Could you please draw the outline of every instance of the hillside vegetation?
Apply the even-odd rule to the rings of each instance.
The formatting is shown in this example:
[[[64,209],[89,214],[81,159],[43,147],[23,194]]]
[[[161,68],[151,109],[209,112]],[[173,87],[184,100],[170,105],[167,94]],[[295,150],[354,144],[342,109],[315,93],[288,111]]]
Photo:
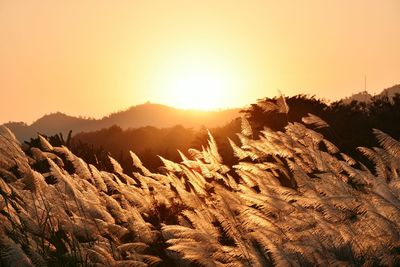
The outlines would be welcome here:
[[[303,118],[303,122],[288,123],[281,132],[265,128],[255,133],[244,117],[241,122],[240,144],[230,142],[239,163],[231,167],[225,165],[213,136],[209,134],[208,145],[201,150],[191,149],[181,155],[180,163],[162,159],[164,166],[159,173],[150,172],[135,154],[130,154],[135,171],[128,176],[116,160],[110,159],[113,168],[111,172],[101,171],[76,156],[65,147],[54,147],[44,138],[40,136],[40,147],[24,152],[11,132],[3,127],[0,134],[0,266],[248,266],[351,266],[398,265],[400,248],[400,180],[398,174],[400,167],[400,143],[380,130],[373,131],[381,147],[357,149],[375,166],[371,170],[341,151],[315,129],[329,129],[329,125],[317,116],[310,114]],[[279,113],[289,113],[287,103],[281,98],[274,107],[272,102],[263,109],[276,108]]]
[[[215,127],[227,123],[238,116],[239,109],[230,109],[215,111],[205,111],[183,110],[159,104],[146,103],[141,105],[134,106],[126,110],[113,113],[100,119],[86,118],[69,116],[60,112],[46,115],[29,125],[22,122],[10,122],[3,125],[13,131],[18,140],[22,142],[30,139],[36,137],[38,133],[45,135],[52,135],[60,133],[66,135],[71,130],[75,133],[79,133],[83,131],[96,131],[116,125],[124,129],[152,126],[161,128],[166,127],[172,127],[176,125],[182,125],[186,127],[198,127],[202,126],[211,127]]]
[[[360,146],[373,147],[379,145],[373,133],[374,128],[379,129],[396,139],[400,139],[400,124],[392,122],[400,121],[400,96],[396,95],[392,97],[380,96],[373,97],[369,103],[365,103],[354,101],[349,104],[345,104],[341,102],[327,103],[322,100],[303,95],[284,98],[290,108],[286,113],[279,112],[276,108],[280,98],[269,98],[261,99],[241,112],[247,118],[254,132],[253,138],[257,139],[261,131],[266,127],[274,131],[283,131],[289,123],[302,122],[302,118],[311,113],[318,116],[328,123],[330,127],[313,129],[319,133],[323,134],[326,139],[333,143],[343,152],[371,167],[373,166],[356,149]],[[178,126],[167,128],[145,127],[125,130],[118,126],[114,126],[109,128],[96,131],[80,133],[73,136],[69,145],[65,143],[74,154],[82,158],[88,163],[95,165],[98,169],[110,171],[111,169],[108,163],[108,154],[117,159],[127,174],[131,173],[133,169],[129,153],[131,151],[138,155],[147,168],[156,172],[163,162],[156,156],[159,155],[173,161],[179,161],[180,157],[177,150],[186,151],[190,148],[200,149],[207,144],[207,129],[203,128],[199,130]],[[208,128],[214,137],[218,146],[220,155],[224,158],[224,163],[231,167],[238,163],[228,141],[228,137],[237,143],[239,140],[236,133],[240,131],[240,117],[225,125],[213,128]],[[61,142],[54,142],[53,145],[60,146]],[[50,142],[54,141],[49,137]]]

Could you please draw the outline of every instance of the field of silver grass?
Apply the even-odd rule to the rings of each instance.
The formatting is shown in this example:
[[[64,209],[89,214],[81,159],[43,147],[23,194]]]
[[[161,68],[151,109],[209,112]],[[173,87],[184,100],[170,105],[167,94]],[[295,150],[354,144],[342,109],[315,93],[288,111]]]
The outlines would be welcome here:
[[[136,172],[126,175],[117,161],[110,158],[115,170],[111,173],[100,171],[77,157],[65,147],[53,147],[45,138],[40,137],[42,149],[33,148],[26,154],[8,128],[0,128],[0,266],[316,266],[361,266],[391,266],[399,264],[400,242],[399,234],[400,212],[400,143],[379,130],[374,130],[381,148],[358,148],[376,167],[373,171],[339,151],[337,147],[314,130],[328,125],[318,117],[311,114],[300,123],[289,124],[283,132],[275,132],[265,129],[259,137],[254,137],[249,123],[243,117],[242,132],[238,133],[241,144],[230,142],[240,163],[230,168],[224,164],[214,139],[209,134],[209,145],[201,151],[192,149],[181,154],[182,162],[176,163],[162,158],[164,166],[160,173],[150,173],[135,154],[131,153]]]

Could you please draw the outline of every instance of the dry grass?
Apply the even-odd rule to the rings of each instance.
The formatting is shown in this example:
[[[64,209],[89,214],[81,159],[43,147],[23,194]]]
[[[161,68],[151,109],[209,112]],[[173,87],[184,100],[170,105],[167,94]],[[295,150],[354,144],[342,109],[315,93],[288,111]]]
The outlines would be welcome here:
[[[299,123],[289,124],[284,132],[275,132],[265,129],[259,139],[254,139],[250,124],[243,118],[243,132],[239,134],[241,145],[231,143],[240,163],[231,169],[224,165],[213,137],[209,135],[209,146],[201,151],[190,149],[179,164],[162,158],[165,168],[159,173],[151,173],[132,152],[132,161],[138,172],[126,175],[117,161],[111,159],[115,171],[111,173],[100,171],[74,155],[66,147],[53,147],[42,137],[42,150],[32,148],[32,157],[25,154],[11,132],[2,127],[0,132],[0,266],[150,266],[154,265],[165,266],[253,266],[376,265],[399,265],[400,180],[398,174],[400,167],[400,143],[379,131],[374,131],[383,148],[360,148],[361,152],[373,162],[377,169],[371,171],[341,152],[320,134]],[[326,123],[311,114],[304,122],[317,127],[328,127]]]

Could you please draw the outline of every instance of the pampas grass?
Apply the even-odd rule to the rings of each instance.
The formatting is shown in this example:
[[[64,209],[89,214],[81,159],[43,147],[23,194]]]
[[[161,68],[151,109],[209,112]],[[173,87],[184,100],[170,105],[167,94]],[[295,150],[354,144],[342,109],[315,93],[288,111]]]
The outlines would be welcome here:
[[[0,131],[0,266],[189,266],[193,264],[203,266],[241,266],[380,265],[391,266],[399,264],[400,233],[400,180],[398,174],[400,167],[400,143],[381,131],[373,130],[382,148],[359,148],[360,152],[373,162],[375,169],[371,170],[340,151],[320,134],[299,123],[289,123],[282,133],[264,129],[259,137],[254,139],[250,124],[242,118],[242,131],[238,134],[241,145],[229,140],[240,163],[230,168],[224,164],[213,136],[209,133],[209,144],[201,150],[191,149],[186,155],[180,151],[182,162],[173,162],[160,157],[165,166],[160,173],[151,173],[135,154],[131,152],[132,162],[137,171],[131,174],[126,173],[115,159],[110,158],[114,173],[99,171],[95,166],[87,164],[64,147],[53,147],[44,137],[40,137],[43,151],[33,147],[31,153],[25,153],[11,132],[3,127]],[[303,121],[307,124],[319,128],[330,125],[310,113]],[[283,99],[262,108],[266,111],[276,109],[287,114],[288,107]],[[35,168],[39,162],[45,167]]]

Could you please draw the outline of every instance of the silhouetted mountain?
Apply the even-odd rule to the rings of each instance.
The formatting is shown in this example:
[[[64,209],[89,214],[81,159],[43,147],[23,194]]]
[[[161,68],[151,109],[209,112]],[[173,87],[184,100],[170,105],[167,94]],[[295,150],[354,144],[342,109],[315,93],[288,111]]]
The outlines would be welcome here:
[[[380,95],[384,96],[388,96],[389,98],[393,98],[396,94],[400,94],[400,84],[396,85],[395,85],[389,88],[384,89],[381,93]]]
[[[103,127],[108,127],[111,125],[117,125],[123,128],[135,128],[143,126],[155,126],[160,128],[169,127],[180,125],[187,127],[196,127],[204,125],[208,127],[215,127],[227,123],[238,116],[239,112],[239,109],[233,109],[218,111],[202,111],[182,110],[159,104],[148,104],[137,105],[123,112],[114,113],[102,119]]]
[[[347,97],[341,100],[345,104],[349,104],[353,101],[356,101],[360,102],[369,103],[371,100],[373,96],[366,91],[364,91],[352,95],[349,97]]]
[[[363,91],[352,95],[341,100],[344,104],[349,104],[353,101],[355,101],[367,103],[371,102],[372,98],[375,97],[387,97],[391,100],[396,94],[400,94],[400,84],[399,84],[388,88],[384,89],[381,93],[376,95],[372,95],[366,91]]]
[[[161,128],[179,125],[186,127],[198,127],[203,126],[210,127],[214,127],[226,124],[239,115],[239,109],[232,109],[217,111],[199,111],[183,110],[163,105],[146,103],[141,105],[134,106],[124,111],[113,113],[101,119],[93,119],[79,118],[60,113],[55,113],[44,116],[30,125],[22,122],[12,122],[3,124],[14,132],[18,140],[23,141],[35,137],[39,133],[49,135],[53,135],[58,133],[67,134],[70,129],[75,133],[98,130],[116,125],[120,126],[122,129],[135,128],[146,126],[153,126]]]

